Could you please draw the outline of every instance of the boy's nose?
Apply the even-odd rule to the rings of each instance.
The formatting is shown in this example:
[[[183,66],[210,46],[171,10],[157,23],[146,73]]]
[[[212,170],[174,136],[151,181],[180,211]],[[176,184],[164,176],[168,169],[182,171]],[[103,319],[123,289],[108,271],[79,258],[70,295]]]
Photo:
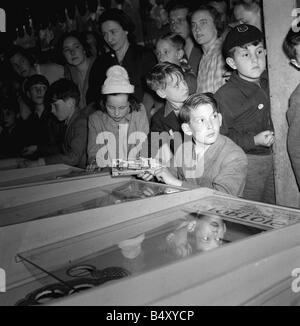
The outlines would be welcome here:
[[[258,62],[258,56],[255,52],[254,54],[250,54],[251,61],[255,63]]]
[[[211,120],[207,120],[206,125],[207,129],[212,129],[213,125]]]
[[[119,116],[120,111],[118,110],[120,109],[115,109],[115,116]]]

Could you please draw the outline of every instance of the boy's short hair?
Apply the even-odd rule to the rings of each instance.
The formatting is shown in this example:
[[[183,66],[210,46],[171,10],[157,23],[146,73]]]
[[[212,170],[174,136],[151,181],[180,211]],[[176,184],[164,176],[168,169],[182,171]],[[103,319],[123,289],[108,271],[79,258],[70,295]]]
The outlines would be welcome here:
[[[184,103],[182,108],[180,109],[179,116],[181,123],[190,123],[191,114],[192,110],[196,109],[199,105],[204,105],[209,104],[213,107],[213,112],[219,112],[217,101],[214,98],[212,93],[202,93],[200,94],[194,94],[188,97]]]
[[[46,95],[47,99],[50,103],[52,103],[60,99],[64,100],[64,101],[70,98],[74,98],[76,102],[76,106],[78,106],[80,101],[80,93],[78,87],[73,81],[66,79],[61,79],[51,84],[48,90]]]
[[[186,43],[184,38],[178,34],[170,32],[167,32],[169,33],[165,34],[159,38],[157,42],[158,44],[158,41],[163,40],[171,42],[174,47],[178,50],[180,50],[184,49]]]
[[[283,49],[285,53],[290,60],[292,59],[296,59],[297,54],[296,51],[295,47],[299,44],[300,44],[300,31],[296,32],[295,33],[291,27],[284,40],[283,45]]]
[[[236,46],[237,47],[242,47],[248,44],[252,44],[256,45],[263,41],[264,37],[261,31],[256,27],[251,25],[245,24],[240,24],[242,25],[235,26],[227,35],[224,41],[223,46],[223,53],[225,58],[229,57],[233,58]]]
[[[165,63],[160,63],[155,65],[149,73],[146,78],[147,84],[153,91],[156,91],[160,89],[166,89],[168,80],[168,78],[174,79],[175,77],[177,80],[177,82],[182,81],[184,78],[183,71],[180,66],[167,62],[163,62]]]
[[[36,74],[37,75],[33,75],[27,79],[24,85],[24,88],[25,92],[28,92],[32,86],[37,85],[45,85],[47,88],[47,90],[49,86],[49,82],[46,77],[42,75]]]

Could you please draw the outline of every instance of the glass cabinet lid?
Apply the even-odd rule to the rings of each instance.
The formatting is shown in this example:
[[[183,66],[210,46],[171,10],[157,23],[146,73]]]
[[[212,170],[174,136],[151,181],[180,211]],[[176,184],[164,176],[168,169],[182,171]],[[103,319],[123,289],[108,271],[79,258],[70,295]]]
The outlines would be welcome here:
[[[133,180],[121,181],[116,183],[94,188],[75,192],[68,194],[52,198],[36,201],[33,203],[25,204],[10,208],[5,208],[0,210],[1,213],[0,226],[10,225],[32,220],[40,219],[89,210],[141,199],[170,194],[178,192],[185,191],[185,189],[168,186],[160,183],[153,183],[132,179]]]
[[[53,278],[52,288],[56,286],[64,289],[63,294],[67,296],[92,287],[104,285],[105,283],[114,281],[148,272],[152,270],[195,255],[199,255],[212,250],[216,250],[223,246],[252,236],[265,231],[263,228],[245,225],[230,221],[212,213],[187,212],[185,207],[176,207],[160,213],[159,223],[154,227],[155,222],[150,220],[151,216],[147,216],[126,222],[37,249],[19,254],[18,256],[35,275],[48,275]],[[49,285],[25,296],[18,304],[30,304],[34,296],[36,305],[52,299],[46,295],[50,290]],[[166,216],[173,216],[172,221],[164,222]]]

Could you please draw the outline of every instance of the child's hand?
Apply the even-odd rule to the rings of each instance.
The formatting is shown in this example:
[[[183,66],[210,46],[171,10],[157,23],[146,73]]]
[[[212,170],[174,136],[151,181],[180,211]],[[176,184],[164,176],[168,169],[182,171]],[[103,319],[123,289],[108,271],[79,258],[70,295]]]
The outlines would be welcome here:
[[[97,164],[96,160],[93,161],[93,162],[88,165],[87,164],[86,171],[88,172],[92,172],[99,171],[100,169]]]
[[[270,131],[266,130],[268,131],[264,131],[255,136],[254,137],[254,141],[256,146],[262,146],[269,147],[273,145],[275,140],[274,136],[274,132]]]
[[[173,186],[177,186],[181,187],[182,186],[182,182],[173,176],[170,171],[166,168],[160,168],[155,171],[154,174],[158,180],[163,182],[169,185]]]

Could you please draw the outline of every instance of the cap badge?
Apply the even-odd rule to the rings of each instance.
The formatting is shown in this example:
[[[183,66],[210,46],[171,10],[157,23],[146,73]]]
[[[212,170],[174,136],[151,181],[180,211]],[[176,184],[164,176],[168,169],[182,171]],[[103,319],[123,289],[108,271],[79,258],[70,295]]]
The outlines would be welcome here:
[[[264,104],[259,104],[258,107],[259,110],[262,110],[264,108]]]
[[[238,25],[237,28],[238,32],[242,32],[241,33],[248,31],[248,26],[243,24],[242,25]]]

